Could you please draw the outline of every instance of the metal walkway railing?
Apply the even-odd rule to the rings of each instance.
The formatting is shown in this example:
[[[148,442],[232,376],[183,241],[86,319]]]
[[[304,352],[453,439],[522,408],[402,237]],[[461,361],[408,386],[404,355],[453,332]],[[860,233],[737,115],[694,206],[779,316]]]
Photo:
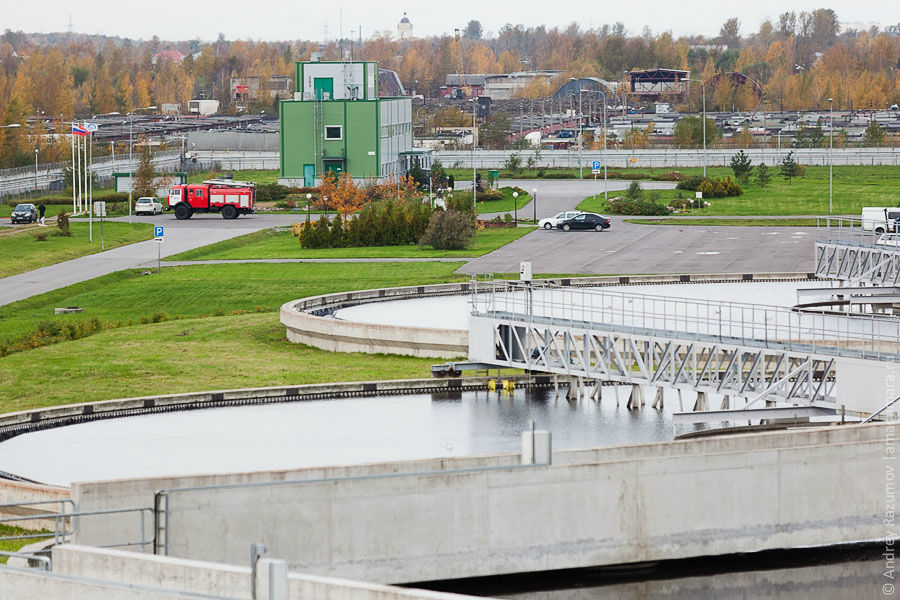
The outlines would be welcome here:
[[[745,303],[699,300],[646,295],[601,289],[535,286],[513,281],[474,283],[470,303],[470,314],[501,320],[579,328],[594,331],[609,331],[683,340],[731,344],[749,347],[789,350],[831,356],[841,356],[900,362],[900,320],[884,315],[837,315],[830,311],[803,310]]]

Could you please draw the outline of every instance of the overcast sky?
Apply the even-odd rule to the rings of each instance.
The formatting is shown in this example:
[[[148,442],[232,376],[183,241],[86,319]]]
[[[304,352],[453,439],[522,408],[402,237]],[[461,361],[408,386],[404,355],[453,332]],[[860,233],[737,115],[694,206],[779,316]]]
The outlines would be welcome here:
[[[8,2],[4,8],[0,28],[30,32],[66,31],[71,16],[74,32],[146,39],[156,35],[165,40],[214,40],[221,31],[229,39],[283,40],[288,39],[323,40],[326,25],[328,39],[337,38],[342,28],[347,37],[361,26],[364,39],[384,29],[394,32],[403,12],[407,11],[417,36],[452,34],[454,27],[462,28],[471,19],[480,20],[486,33],[496,32],[506,23],[563,27],[574,21],[584,28],[594,28],[606,23],[624,22],[629,34],[639,34],[646,25],[655,33],[670,30],[676,35],[687,34],[717,35],[723,20],[735,16],[741,19],[741,34],[756,31],[762,21],[789,10],[797,12],[832,7],[841,22],[874,22],[883,26],[900,23],[900,11],[897,0],[833,1],[829,3],[801,0],[759,0],[741,3],[664,0],[638,0],[634,2],[571,0],[564,2],[457,0],[453,2],[399,2],[392,0],[340,0],[314,3],[307,0],[292,3],[266,2],[259,4],[244,1],[192,2],[161,0],[146,3],[99,0],[73,3],[68,0],[40,0],[39,4]]]

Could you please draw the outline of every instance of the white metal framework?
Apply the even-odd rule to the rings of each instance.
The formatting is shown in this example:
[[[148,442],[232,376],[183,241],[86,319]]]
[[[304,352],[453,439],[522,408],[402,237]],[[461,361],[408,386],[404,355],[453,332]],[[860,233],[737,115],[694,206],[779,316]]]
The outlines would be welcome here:
[[[820,219],[817,229],[815,267],[815,274],[819,277],[844,281],[852,285],[897,286],[900,282],[900,234],[890,231],[896,227],[894,223],[870,224],[869,229],[863,228],[863,220],[836,217]]]
[[[819,311],[798,311],[778,307],[649,296],[609,290],[539,286],[517,282],[476,283],[470,302],[470,360],[496,365],[614,382],[666,386],[700,392],[695,410],[746,408],[776,403],[834,408],[837,360],[844,357],[888,362],[900,361],[900,320],[876,315],[845,316]],[[706,406],[707,392],[723,395],[722,407]]]

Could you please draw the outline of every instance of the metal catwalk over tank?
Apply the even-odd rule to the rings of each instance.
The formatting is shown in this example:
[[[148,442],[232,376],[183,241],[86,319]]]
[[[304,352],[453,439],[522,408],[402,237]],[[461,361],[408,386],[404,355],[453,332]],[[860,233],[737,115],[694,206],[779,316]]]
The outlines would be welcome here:
[[[866,223],[861,219],[837,217],[819,218],[817,230],[815,266],[815,276],[846,282],[851,285],[897,286],[900,282],[900,233],[895,232],[896,224],[888,219],[877,222],[871,219]]]
[[[900,320],[880,315],[842,315],[827,311],[803,311],[763,305],[670,298],[607,290],[591,290],[507,281],[478,282],[470,299],[470,360],[481,363],[613,382],[663,386],[699,392],[694,411],[706,411],[711,408],[753,410],[777,403],[805,407],[813,414],[823,409],[833,412],[842,404],[849,410],[868,414],[885,404],[882,398],[860,393],[860,400],[838,390],[839,374],[844,375],[844,384],[857,386],[873,376],[874,369],[900,362]],[[709,407],[707,393],[723,395],[722,407]]]

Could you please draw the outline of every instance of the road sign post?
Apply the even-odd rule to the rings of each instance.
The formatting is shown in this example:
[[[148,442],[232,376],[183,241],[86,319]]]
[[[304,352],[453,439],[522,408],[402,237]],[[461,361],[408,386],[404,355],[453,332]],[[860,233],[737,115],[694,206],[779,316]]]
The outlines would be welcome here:
[[[154,241],[157,242],[158,252],[158,275],[161,271],[161,245],[164,240],[164,226],[154,226]]]

